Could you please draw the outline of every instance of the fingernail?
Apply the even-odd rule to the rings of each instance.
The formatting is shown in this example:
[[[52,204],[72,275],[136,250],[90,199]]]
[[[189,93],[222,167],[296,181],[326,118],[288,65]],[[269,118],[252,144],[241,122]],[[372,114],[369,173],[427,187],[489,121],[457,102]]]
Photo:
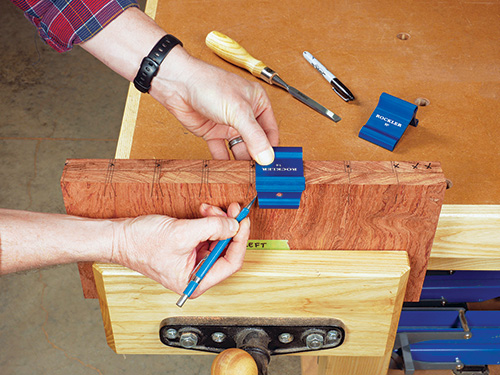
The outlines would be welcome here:
[[[230,228],[233,232],[237,232],[239,228],[239,225],[237,221],[236,220],[232,220],[230,226]]]
[[[258,154],[256,158],[256,162],[261,165],[267,165],[271,164],[274,160],[274,152],[272,148],[270,148]]]

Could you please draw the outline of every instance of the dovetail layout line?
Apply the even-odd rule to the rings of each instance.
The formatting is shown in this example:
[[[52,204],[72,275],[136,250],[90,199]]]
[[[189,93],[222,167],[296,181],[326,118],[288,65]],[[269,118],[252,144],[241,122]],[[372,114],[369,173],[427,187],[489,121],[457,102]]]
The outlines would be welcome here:
[[[114,171],[115,169],[115,164],[116,160],[114,159],[110,159],[106,172],[105,178],[105,182],[104,195],[106,195],[107,187],[110,186],[113,191],[114,196],[116,197],[116,191],[112,183]]]
[[[159,191],[161,196],[163,197],[164,196],[160,182],[161,177],[162,165],[162,161],[160,160],[156,160],[154,166],[153,177],[151,189],[151,197],[153,197],[153,194],[156,190],[156,195],[157,199],[159,197],[158,192]]]

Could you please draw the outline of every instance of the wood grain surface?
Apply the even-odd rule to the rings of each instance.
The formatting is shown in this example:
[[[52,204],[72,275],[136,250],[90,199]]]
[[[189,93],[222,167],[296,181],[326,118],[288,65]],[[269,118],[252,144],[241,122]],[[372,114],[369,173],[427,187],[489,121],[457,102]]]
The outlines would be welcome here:
[[[119,354],[186,354],[186,349],[165,347],[159,340],[159,325],[164,318],[177,316],[240,317],[333,317],[341,320],[346,326],[346,340],[340,347],[319,352],[312,352],[308,355],[319,355],[352,356],[356,355],[381,356],[393,345],[393,334],[396,330],[409,273],[407,252],[400,251],[316,251],[312,257],[312,251],[296,250],[248,250],[241,271],[211,289],[195,300],[188,300],[181,310],[175,305],[179,296],[143,275],[118,265],[108,264],[95,264],[94,269],[99,288],[105,289],[100,296],[106,335],[111,347]],[[190,350],[189,354],[208,354]]]
[[[387,369],[389,365],[390,358],[387,354],[383,356],[335,357],[319,357],[317,371],[317,375],[350,375],[354,374],[363,375],[384,375],[387,373]]]
[[[443,205],[435,237],[428,268],[434,270],[500,270],[500,205]]]
[[[443,200],[446,184],[439,163],[423,162],[340,162],[306,161],[303,166],[306,185],[299,210],[253,209],[250,214],[252,225],[250,238],[260,240],[287,240],[292,250],[406,250],[410,256],[411,273],[406,296],[407,301],[418,301]],[[178,218],[199,218],[198,210],[201,203],[205,202],[225,208],[233,201],[244,205],[256,195],[254,163],[241,161],[145,160],[68,160],[61,181],[65,204],[68,214],[98,218],[132,217],[144,214],[162,214]],[[90,282],[92,276],[88,268],[83,270],[83,279]]]

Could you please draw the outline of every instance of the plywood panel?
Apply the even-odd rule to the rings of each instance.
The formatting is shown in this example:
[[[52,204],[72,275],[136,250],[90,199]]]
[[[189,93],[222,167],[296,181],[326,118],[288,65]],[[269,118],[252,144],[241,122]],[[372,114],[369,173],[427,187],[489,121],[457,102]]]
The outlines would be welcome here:
[[[186,354],[186,350],[165,347],[159,340],[159,324],[164,318],[174,316],[210,316],[217,317],[232,316],[255,317],[333,317],[342,320],[346,326],[346,341],[340,348],[323,351],[319,355],[352,356],[357,355],[380,356],[393,344],[393,335],[399,316],[409,271],[407,253],[400,251],[315,251],[313,256],[311,251],[295,250],[280,250],[274,251],[248,250],[242,270],[196,299],[188,301],[181,310],[175,305],[179,296],[150,279],[119,265],[98,264],[94,266],[99,286],[105,293],[100,293],[101,305],[106,311],[104,321],[107,332],[112,332],[112,337],[107,336],[117,353],[154,354]]]
[[[306,161],[303,166],[306,185],[299,210],[252,209],[250,216],[252,224],[251,239],[288,240],[291,249],[329,250],[406,250],[410,257],[411,273],[406,296],[407,301],[418,301],[443,199],[446,184],[439,163],[421,162],[340,162]],[[132,160],[68,160],[61,180],[67,213],[76,215],[94,217],[125,217],[151,213],[162,214],[179,218],[198,218],[198,207],[204,201],[224,208],[234,201],[245,204],[255,196],[253,163],[249,162],[226,161]],[[91,272],[84,269],[83,279],[91,283]]]

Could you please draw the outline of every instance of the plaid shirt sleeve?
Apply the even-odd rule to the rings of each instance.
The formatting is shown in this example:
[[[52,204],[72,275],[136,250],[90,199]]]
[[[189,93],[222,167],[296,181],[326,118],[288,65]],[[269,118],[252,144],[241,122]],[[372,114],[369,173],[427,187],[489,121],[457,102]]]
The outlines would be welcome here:
[[[78,44],[91,38],[104,28],[108,24],[125,10],[130,7],[138,7],[136,0],[10,0],[17,6],[24,11],[25,15],[37,28],[40,35],[43,40],[58,52],[64,52],[70,50],[74,44]]]

